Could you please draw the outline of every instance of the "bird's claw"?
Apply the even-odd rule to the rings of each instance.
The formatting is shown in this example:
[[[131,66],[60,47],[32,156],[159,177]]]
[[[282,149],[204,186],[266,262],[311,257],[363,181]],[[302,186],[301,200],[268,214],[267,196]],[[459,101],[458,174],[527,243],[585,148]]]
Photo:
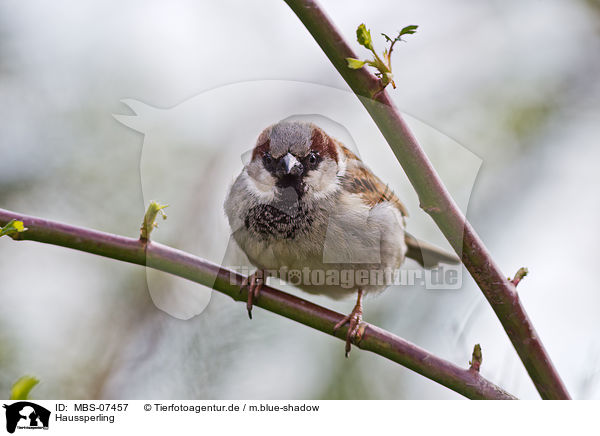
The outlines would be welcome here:
[[[264,271],[258,270],[252,274],[244,279],[241,286],[240,290],[247,286],[248,292],[247,309],[249,318],[252,319],[252,314],[253,302],[259,297],[262,287],[265,282]]]
[[[351,344],[353,343],[357,345],[361,341],[365,325],[362,321],[362,307],[357,304],[349,315],[346,316],[334,326],[334,332],[335,332],[349,322],[349,327],[346,335],[345,356],[348,357],[351,350]]]

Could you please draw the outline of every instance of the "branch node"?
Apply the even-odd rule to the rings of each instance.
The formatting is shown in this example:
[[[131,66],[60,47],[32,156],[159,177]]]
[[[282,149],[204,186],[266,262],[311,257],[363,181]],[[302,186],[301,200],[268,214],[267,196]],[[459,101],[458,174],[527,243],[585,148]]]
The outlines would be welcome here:
[[[420,208],[430,215],[437,215],[442,213],[442,209],[440,207],[436,206],[429,206],[421,204],[420,203]]]
[[[162,205],[155,201],[151,201],[144,216],[143,222],[140,231],[140,239],[143,243],[150,239],[150,235],[153,229],[159,225],[155,221],[159,212],[163,219],[168,218],[163,209],[169,206],[167,205]]]
[[[23,222],[15,219],[11,219],[6,225],[0,228],[0,237],[5,236],[9,236],[15,240],[20,240],[20,233],[28,230],[25,226]]]
[[[392,51],[396,42],[403,41],[401,37],[404,35],[414,34],[419,26],[415,25],[405,26],[398,34],[397,38],[392,38],[382,32],[382,35],[390,46],[384,50],[382,58],[378,55],[374,48],[370,30],[366,28],[365,24],[361,24],[356,31],[358,43],[373,53],[373,58],[370,60],[361,60],[349,57],[345,58],[348,68],[353,69],[361,69],[366,65],[374,68],[378,71],[374,74],[379,78],[380,88],[371,96],[374,100],[390,83],[395,90],[396,86],[393,79],[391,60]]]
[[[512,282],[512,284],[516,287],[520,282],[528,273],[528,269],[525,267],[521,267],[516,273],[513,279],[508,278],[508,280]]]
[[[472,355],[472,359],[473,360],[469,361],[470,366],[470,370],[474,371],[479,372],[482,362],[482,352],[480,344],[476,344],[474,347]]]

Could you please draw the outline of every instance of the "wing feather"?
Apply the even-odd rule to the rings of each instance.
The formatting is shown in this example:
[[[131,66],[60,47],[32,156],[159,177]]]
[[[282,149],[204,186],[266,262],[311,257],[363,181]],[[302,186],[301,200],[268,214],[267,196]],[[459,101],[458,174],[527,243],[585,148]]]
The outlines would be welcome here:
[[[389,202],[400,211],[402,216],[407,217],[409,212],[392,190],[375,175],[370,170],[356,155],[343,145],[340,145],[346,158],[346,171],[343,177],[342,184],[348,192],[359,195],[371,208],[382,202]]]

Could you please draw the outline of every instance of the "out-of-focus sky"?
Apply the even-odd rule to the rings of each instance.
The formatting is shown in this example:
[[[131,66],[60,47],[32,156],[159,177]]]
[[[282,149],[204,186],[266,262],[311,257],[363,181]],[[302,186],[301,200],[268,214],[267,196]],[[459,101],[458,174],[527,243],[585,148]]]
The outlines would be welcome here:
[[[57,1],[0,3],[0,207],[116,233],[135,236],[149,197],[171,205],[154,238],[220,262],[230,239],[222,207],[227,188],[242,167],[243,157],[267,122],[305,113],[327,116],[347,129],[365,162],[398,192],[409,207],[411,232],[441,245],[445,242],[427,215],[419,210],[416,196],[378,131],[307,31],[283,2],[77,2]],[[596,169],[600,156],[600,57],[600,7],[597,1],[446,2],[438,1],[322,2],[324,8],[362,57],[368,54],[355,43],[355,29],[362,21],[372,30],[377,48],[384,49],[380,31],[390,34],[411,23],[420,28],[394,51],[393,65],[397,89],[389,92],[462,205],[506,275],[526,265],[531,273],[519,286],[520,297],[573,397],[600,399],[599,300],[596,283],[600,178]],[[345,398],[353,399],[460,398],[457,394],[380,357],[355,349],[347,360],[340,341],[256,308],[253,321],[248,321],[244,307],[213,291],[203,313],[184,322],[157,309],[150,297],[180,295],[187,299],[196,286],[146,273],[142,268],[60,248],[2,238],[0,242],[0,398],[23,373],[42,379],[33,392],[35,398]],[[532,384],[492,310],[465,271],[462,289],[453,291],[395,288],[366,301],[364,318],[458,364],[467,365],[474,343],[482,343],[483,375],[521,398],[538,398]],[[346,313],[354,302],[297,294]]]

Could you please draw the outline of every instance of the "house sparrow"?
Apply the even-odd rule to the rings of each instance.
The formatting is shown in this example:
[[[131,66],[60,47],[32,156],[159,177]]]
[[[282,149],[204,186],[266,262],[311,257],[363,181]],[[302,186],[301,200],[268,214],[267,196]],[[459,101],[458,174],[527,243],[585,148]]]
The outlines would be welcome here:
[[[282,121],[267,128],[261,133],[253,150],[251,159],[232,185],[224,206],[235,241],[258,270],[244,282],[249,287],[247,308],[250,319],[253,301],[257,298],[267,275],[277,276],[307,292],[327,295],[337,299],[357,292],[357,302],[351,313],[335,326],[334,331],[349,323],[346,341],[346,357],[353,343],[361,340],[362,300],[365,293],[381,291],[391,284],[384,272],[397,270],[408,256],[427,268],[441,263],[459,263],[456,256],[417,239],[405,232],[406,209],[397,197],[353,152],[312,123],[293,121]],[[354,283],[341,283],[342,274],[355,274]],[[295,281],[285,274],[296,270]],[[298,272],[302,272],[302,278],[298,280]]]

